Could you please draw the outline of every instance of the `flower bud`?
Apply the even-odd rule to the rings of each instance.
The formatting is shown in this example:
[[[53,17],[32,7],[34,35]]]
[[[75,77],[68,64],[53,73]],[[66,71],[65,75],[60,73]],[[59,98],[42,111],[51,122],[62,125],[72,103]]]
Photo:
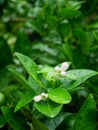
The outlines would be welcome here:
[[[41,94],[42,97],[45,97],[46,94],[43,92]]]
[[[66,72],[62,71],[61,73],[60,71],[60,76],[65,76],[66,74]]]
[[[56,66],[55,69],[55,71],[60,72],[61,71],[60,67]]]
[[[45,94],[45,98],[48,98],[48,94]]]
[[[32,99],[36,102],[38,102],[42,100],[42,96],[40,95],[36,96]]]
[[[61,70],[64,71],[68,69],[69,65],[67,62],[63,62],[61,65]]]

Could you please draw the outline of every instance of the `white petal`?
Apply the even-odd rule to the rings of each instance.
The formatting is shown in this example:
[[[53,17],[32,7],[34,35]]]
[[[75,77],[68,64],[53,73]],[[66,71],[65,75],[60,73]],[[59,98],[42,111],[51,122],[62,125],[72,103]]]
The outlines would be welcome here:
[[[46,94],[43,92],[41,94],[42,97],[45,97]]]
[[[42,100],[42,96],[40,95],[36,96],[32,99],[36,102],[38,102]]]
[[[66,74],[66,72],[62,71],[61,73],[60,71],[60,76],[65,76]]]
[[[48,98],[48,94],[45,94],[45,98]]]
[[[55,69],[55,71],[60,72],[61,71],[60,67],[56,66]]]
[[[69,65],[67,62],[63,62],[61,65],[61,70],[64,71],[68,69]]]

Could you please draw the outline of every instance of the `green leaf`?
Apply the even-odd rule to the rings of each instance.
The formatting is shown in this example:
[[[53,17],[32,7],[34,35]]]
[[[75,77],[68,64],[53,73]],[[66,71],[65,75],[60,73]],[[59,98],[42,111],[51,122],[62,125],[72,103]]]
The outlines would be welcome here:
[[[86,32],[79,28],[76,28],[74,34],[78,39],[78,45],[79,43],[82,48],[82,50],[84,53],[88,53],[89,49],[91,44],[90,39]],[[83,42],[83,40],[84,40],[84,41]]]
[[[28,37],[26,33],[23,32],[19,32],[17,38],[14,48],[14,51],[17,52],[17,51],[21,53],[26,55],[30,55],[31,51],[31,45]]]
[[[35,95],[34,91],[33,93],[31,92],[27,92],[21,100],[19,101],[14,110],[14,112],[18,111],[20,108],[29,103],[33,100],[33,98]]]
[[[62,87],[54,89],[48,93],[50,99],[55,102],[57,103],[64,104],[69,104],[67,103],[71,102],[71,96],[68,91],[65,90],[65,88],[60,88]]]
[[[97,119],[96,110],[97,112],[96,105],[96,104],[92,94],[91,93],[83,104],[81,108],[80,109],[79,113],[77,115],[75,123],[72,130],[95,130],[96,129]]]
[[[48,130],[48,129],[44,123],[43,123],[39,120],[33,119],[32,125],[33,123],[34,130]]]
[[[62,123],[59,125],[59,129],[60,127],[63,129],[66,127],[67,130],[72,130],[72,128],[75,122],[76,117],[76,113],[67,113],[66,111],[65,115],[66,113],[66,116]],[[62,126],[63,126],[64,127],[62,127]]]
[[[82,4],[86,2],[84,1],[75,1],[69,0],[71,1],[66,1],[66,7],[72,9],[79,10]]]
[[[0,57],[0,69],[2,69],[6,67],[6,65],[13,63],[12,62],[12,54],[10,49],[8,45],[4,39],[0,36],[0,54],[1,52]]]
[[[38,77],[38,73],[39,69],[37,65],[33,60],[26,56],[17,52],[16,54],[15,52],[15,54],[21,62],[25,68],[26,70],[29,74],[30,76],[31,74],[31,76],[36,82],[39,86],[39,87],[44,88],[46,87],[41,83],[39,78]]]
[[[64,41],[67,42],[68,40],[72,35],[71,25],[70,24],[65,22],[61,22],[58,27],[58,29],[60,33],[64,38]],[[65,29],[64,30],[64,28],[65,28]],[[65,49],[65,48],[64,47],[64,49]]]
[[[60,105],[49,100],[45,101],[42,101],[34,104],[37,110],[41,112],[43,114],[47,116],[52,118],[56,116],[58,114],[62,107],[62,105]]]
[[[50,46],[46,45],[43,45],[45,44],[38,42],[40,43],[36,43],[33,45],[33,49],[40,52],[45,52],[53,56],[56,56],[57,54],[56,50],[55,52],[54,49],[48,47]]]
[[[29,74],[36,79],[37,77],[37,71],[39,71],[39,69],[37,65],[33,60],[26,56],[20,53],[16,52],[15,54],[20,61],[23,65]]]
[[[70,80],[72,79],[70,78],[65,77],[67,78],[64,77],[60,77],[57,82],[57,87],[61,86],[65,88],[67,90],[69,87],[70,86],[74,83],[74,80]]]
[[[28,78],[28,81],[30,85],[36,93],[37,94],[41,93],[41,92],[45,90],[38,85],[40,84],[37,84],[35,80],[34,81],[34,77],[33,79],[30,75]],[[47,87],[47,81],[44,76],[43,74],[39,73],[40,80],[42,84],[46,87]]]
[[[64,113],[59,113],[57,116],[51,119],[52,118],[47,119],[45,123],[47,126],[49,130],[54,130],[58,127],[56,126],[59,126],[66,116],[66,114]]]
[[[10,100],[14,102],[16,103],[14,104],[18,103],[19,99],[20,101],[21,99],[24,95],[24,93],[20,90],[19,90],[17,86],[13,85],[9,87],[8,90],[9,91],[8,94],[8,99],[10,97],[11,99]],[[10,89],[10,87],[11,87],[11,88]],[[11,96],[9,96],[9,95],[10,95]]]
[[[61,19],[62,18],[67,18],[65,19],[75,18],[79,17],[81,14],[82,13],[78,11],[73,9],[62,9],[60,12]]]
[[[51,80],[55,82],[54,76],[55,78],[56,74],[56,71],[55,73],[54,68],[46,66],[42,66],[41,71],[38,73],[42,73],[49,82]]]
[[[90,63],[87,63],[87,56],[83,53],[82,49],[83,48],[79,46],[81,45],[77,45],[77,47],[73,48],[73,46],[67,43],[65,44],[64,44],[63,48],[64,46],[63,50],[65,54],[66,55],[67,55],[73,66],[73,67],[78,68],[82,67],[83,68],[87,67],[85,68],[89,67],[87,65]],[[79,55],[79,59],[78,57]]]
[[[8,68],[9,71],[13,74],[16,79],[17,80],[18,80],[20,84],[29,90],[33,91],[33,89],[31,89],[31,87],[27,81],[26,80],[24,76],[13,68]]]
[[[34,21],[36,20],[29,20],[30,25],[31,23],[31,28],[36,32],[42,36],[43,36],[44,32],[43,34],[42,27],[40,26],[41,20],[40,18],[40,24],[38,20]]]
[[[7,69],[4,69],[0,70],[0,91],[2,91],[7,87],[9,83],[12,79],[12,75],[10,73]]]
[[[76,80],[76,76],[74,74],[70,73],[68,72],[70,71],[67,71],[66,78],[69,78],[71,80]]]
[[[2,128],[6,123],[6,121],[3,115],[1,113],[0,118],[0,128]]]
[[[4,106],[0,108],[2,109],[1,110],[4,116],[4,117],[8,123],[13,129],[14,130],[25,130],[21,125],[19,122],[17,122],[13,114],[13,112],[11,108],[8,108]]]
[[[45,37],[44,38],[45,41],[51,43],[57,44],[61,44],[62,42],[61,43],[61,38],[60,33],[56,30],[55,29],[50,31],[49,31],[48,35]],[[54,24],[54,26],[55,26],[55,25]],[[48,46],[48,48],[49,48],[49,47]],[[55,49],[54,50],[55,52]],[[49,51],[49,50],[48,49],[48,51]]]
[[[74,61],[73,56],[73,52],[74,54],[72,47],[68,44],[64,44],[63,46],[64,52],[68,57],[71,62],[73,63],[73,59]]]
[[[38,85],[35,80],[30,76],[29,75],[28,82],[29,83],[31,87],[36,93],[37,94],[41,93],[42,91],[41,87],[39,87],[39,83]]]
[[[82,83],[84,82],[91,77],[97,75],[98,73],[96,71],[85,69],[76,69],[78,70],[73,70],[67,71],[67,74],[71,76],[72,74],[72,79],[74,75],[74,79],[76,79],[76,81],[75,81],[69,86],[68,86],[67,90],[73,89],[78,86]]]

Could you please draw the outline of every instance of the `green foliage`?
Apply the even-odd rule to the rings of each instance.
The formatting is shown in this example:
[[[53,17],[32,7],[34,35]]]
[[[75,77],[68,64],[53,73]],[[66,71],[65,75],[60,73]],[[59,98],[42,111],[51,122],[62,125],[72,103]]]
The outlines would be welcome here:
[[[5,104],[6,100],[5,95],[2,93],[0,93],[0,106],[3,106]]]
[[[18,80],[19,81],[23,82],[23,84],[21,83],[28,92],[25,92],[25,96],[23,93],[23,97],[21,94],[21,98],[20,100],[16,106],[14,110],[14,112],[18,111],[19,110],[23,110],[20,108],[23,108],[31,111],[28,105],[27,107],[26,104],[33,103],[34,101],[34,106],[33,106],[35,110],[32,112],[34,113],[36,109],[37,110],[44,115],[51,118],[55,117],[59,112],[60,114],[61,108],[62,108],[64,104],[69,104],[71,101],[71,96],[68,90],[74,91],[76,87],[83,83],[84,82],[89,78],[98,74],[96,71],[88,70],[84,69],[80,69],[67,71],[66,76],[61,77],[63,76],[58,75],[58,71],[57,73],[56,70],[51,68],[52,69],[43,70],[43,68],[40,68],[37,64],[28,57],[24,55],[19,53],[15,53],[18,58],[21,62],[30,76],[32,77],[29,82],[24,79],[24,77],[15,70],[13,69],[9,69],[15,76]],[[74,78],[74,82],[72,82],[66,88],[65,86],[66,80],[68,83],[70,79],[71,80],[73,81]],[[49,75],[53,77],[48,79],[47,78],[47,74],[48,76],[50,72],[54,72]],[[35,87],[41,88],[40,91],[35,91]],[[54,82],[55,82],[54,86],[50,86],[50,83]],[[42,81],[45,81],[47,86],[44,85]],[[60,81],[59,80],[63,79],[62,83],[61,81]],[[34,82],[31,82],[32,78]],[[47,97],[45,97],[45,94],[47,94]],[[40,72],[42,73],[40,77]],[[58,85],[57,81],[58,82],[60,83]],[[33,90],[33,86],[34,84],[34,88]],[[42,74],[46,73],[45,74],[45,75]],[[36,82],[36,84],[33,83]],[[42,71],[40,70],[42,69]],[[19,79],[20,77],[20,81]],[[25,62],[26,61],[28,62]]]
[[[17,115],[16,117],[13,113],[13,109],[11,108],[9,108],[4,106],[1,108],[2,114],[3,112],[4,117],[11,127],[15,130],[19,130],[26,129],[24,126],[26,125],[24,125],[25,121],[23,118],[21,118],[21,114],[20,117],[19,115],[17,119]],[[22,120],[22,121],[20,124],[20,119],[23,119]]]
[[[16,106],[14,111],[16,112],[17,111],[22,107],[33,100],[33,98],[35,95],[35,93],[31,92],[33,93],[27,92],[24,96],[18,103]]]
[[[58,127],[56,126],[60,126],[58,125],[65,119],[66,115],[65,113],[59,113],[61,114],[57,114],[59,115],[53,118],[49,118],[45,123],[47,126],[49,130],[54,130]]]
[[[98,1],[96,0],[91,1],[75,0],[23,0],[1,0],[0,3],[0,68],[0,129],[29,130],[61,130],[59,129],[68,130],[93,130],[98,129],[97,117],[98,113],[97,111],[98,103],[98,59],[98,15],[97,17],[98,7],[97,9]],[[68,69],[61,68],[63,61],[67,63],[69,67]]]
[[[3,115],[0,115],[0,128],[2,128],[6,123],[6,121]]]
[[[22,32],[23,33],[20,32],[17,37],[17,39],[15,43],[14,50],[14,51],[18,52],[17,51],[26,55],[30,55],[31,51],[31,47],[29,39],[26,34]],[[25,46],[25,47],[24,48],[24,46]]]
[[[75,78],[76,78],[74,82],[74,83],[71,84],[73,85],[69,85],[71,86],[67,89],[72,89],[76,87],[87,80],[89,78],[98,74],[97,72],[92,70],[78,69],[79,70],[74,70],[68,71],[68,75],[71,75],[69,74],[76,76]]]
[[[43,102],[36,103],[34,104],[37,110],[39,110],[41,113],[46,115],[47,116],[52,118],[56,116],[59,112],[62,107],[62,105],[57,104],[53,102],[49,101],[46,102],[42,101]]]
[[[96,105],[96,104],[94,100],[93,95],[89,95],[88,97],[80,109],[78,114],[77,114],[75,123],[73,127],[73,130],[84,130],[82,129],[87,130],[92,130],[96,129],[96,125],[97,121],[96,118],[97,120],[96,110],[97,112]]]
[[[45,124],[44,125],[41,121],[34,119],[33,120],[33,125],[36,130],[43,130],[41,129],[45,130],[49,130],[48,129]]]
[[[5,67],[5,66],[12,63],[12,56],[11,51],[5,40],[4,41],[3,37],[0,36],[0,53],[1,51],[0,58],[0,69],[6,68]]]
[[[63,88],[59,88],[61,87],[54,89],[53,90],[49,92],[49,98],[54,101],[61,104],[67,104],[71,101],[71,97],[69,93]]]

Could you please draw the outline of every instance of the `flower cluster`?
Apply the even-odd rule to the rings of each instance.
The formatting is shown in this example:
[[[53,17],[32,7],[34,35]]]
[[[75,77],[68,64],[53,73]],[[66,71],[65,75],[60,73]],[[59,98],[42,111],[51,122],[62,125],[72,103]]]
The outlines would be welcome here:
[[[36,102],[38,102],[44,99],[47,99],[48,98],[48,94],[43,92],[41,94],[34,97],[33,100]]]
[[[66,74],[65,70],[66,71],[68,69],[69,65],[67,62],[63,62],[60,67],[58,66],[55,67],[55,71],[58,72],[59,75],[61,76],[65,76]]]

